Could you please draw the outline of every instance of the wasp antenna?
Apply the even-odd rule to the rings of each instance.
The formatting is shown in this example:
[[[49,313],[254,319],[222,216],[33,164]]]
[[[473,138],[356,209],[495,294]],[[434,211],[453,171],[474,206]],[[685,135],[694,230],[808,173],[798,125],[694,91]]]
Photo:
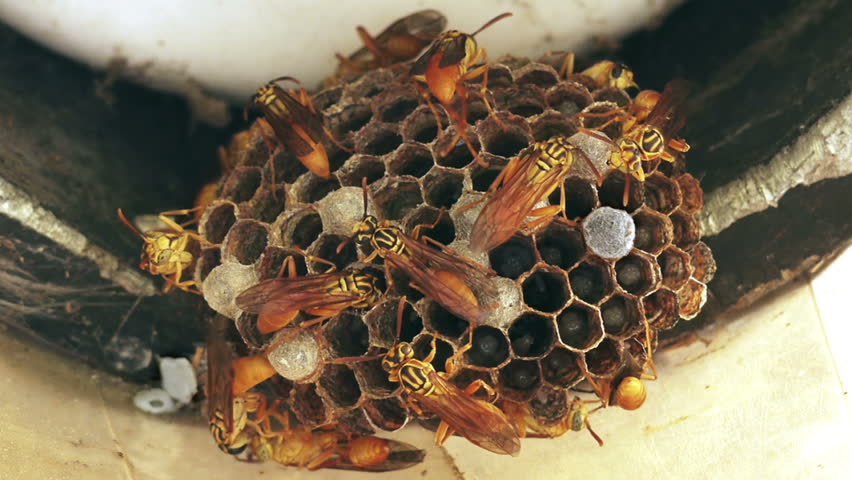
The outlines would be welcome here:
[[[600,446],[603,447],[604,443],[600,436],[593,430],[587,416],[584,421],[585,425],[587,429]]]
[[[123,213],[122,209],[118,207],[117,212],[118,216],[121,222],[123,223],[136,234],[141,238],[145,238],[145,235],[130,222]]]
[[[403,316],[404,309],[406,301],[406,296],[402,296],[399,300],[397,316],[397,327],[396,338],[394,344],[395,347],[399,343],[400,339],[402,326]]]
[[[364,210],[363,217],[366,218],[368,214],[368,198],[367,181],[367,177],[362,177],[362,182],[363,202]]]
[[[591,170],[595,177],[599,188],[602,184],[602,177],[599,171],[591,160],[585,152],[580,148],[575,149],[580,153]]]
[[[513,16],[513,13],[509,12],[505,12],[488,21],[477,30],[470,36],[474,36],[495,23],[505,18]]]
[[[269,82],[272,83],[276,83],[280,81],[291,81],[299,85],[301,85],[301,83],[296,79],[290,76],[282,76],[274,79]]]
[[[359,362],[374,360],[380,358],[384,357],[384,354],[379,354],[377,355],[362,356],[346,357],[340,357],[332,360],[327,363],[340,364]]]

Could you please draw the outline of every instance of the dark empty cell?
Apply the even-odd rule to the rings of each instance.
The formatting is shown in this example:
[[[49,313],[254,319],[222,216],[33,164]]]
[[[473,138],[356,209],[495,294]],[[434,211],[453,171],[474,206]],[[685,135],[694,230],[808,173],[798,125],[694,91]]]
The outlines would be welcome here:
[[[312,254],[317,257],[332,262],[338,270],[341,270],[357,260],[357,249],[354,242],[348,241],[347,237],[335,235],[324,235],[314,247]],[[314,262],[311,268],[315,271],[323,271],[328,270],[329,266],[322,262]],[[338,247],[346,242],[341,251],[337,251]]]
[[[402,218],[411,210],[422,203],[423,200],[418,183],[414,181],[400,180],[385,184],[384,187],[375,193],[374,197],[377,208],[381,214],[381,218],[385,220],[398,220]]]
[[[411,175],[419,178],[426,174],[434,165],[434,161],[431,153],[426,147],[411,145],[406,145],[397,153],[391,161],[389,167],[391,172],[400,175]]]
[[[411,306],[410,304],[406,303],[404,307],[401,330],[398,341],[410,342],[419,334],[423,331],[423,323],[421,318]],[[397,311],[395,308],[393,312],[394,331],[396,333]]]
[[[576,128],[565,119],[560,116],[560,118],[550,118],[539,121],[532,125],[533,136],[536,141],[543,141],[559,135],[571,137],[570,136],[576,133]]]
[[[586,353],[585,357],[588,370],[594,374],[604,376],[612,373],[621,365],[621,350],[618,344],[606,337],[598,346]]]
[[[285,200],[286,194],[284,188],[275,185],[275,194],[272,193],[271,189],[264,189],[252,206],[253,218],[263,222],[270,223],[274,221],[277,217],[285,208]]]
[[[275,183],[294,183],[300,176],[308,171],[306,167],[297,159],[293,156],[284,152],[280,152],[272,158],[270,164],[274,166]],[[270,175],[273,175],[270,170]]]
[[[500,88],[508,88],[513,86],[514,82],[511,70],[505,67],[495,65],[488,71],[488,90],[494,90]],[[474,82],[478,82],[482,77],[473,78]]]
[[[609,288],[608,282],[606,278],[606,272],[603,267],[587,263],[584,263],[569,273],[569,282],[574,295],[587,302],[592,304],[596,303],[603,298]]]
[[[555,386],[566,388],[580,380],[582,374],[577,363],[576,354],[568,350],[561,348],[556,348],[541,361],[542,373],[545,381]]]
[[[532,68],[518,76],[515,82],[519,85],[529,84],[544,88],[546,88],[556,84],[558,80],[557,76],[550,70],[543,66],[536,68]]]
[[[388,372],[383,369],[381,365],[382,358],[376,358],[374,359],[359,361],[354,361],[351,365],[353,369],[363,381],[365,386],[364,391],[367,395],[377,397],[382,397],[390,395],[401,387],[399,383],[390,381]]]
[[[406,140],[411,140],[422,143],[429,143],[435,140],[438,135],[438,123],[433,112],[426,105],[418,110],[405,120],[402,130],[403,135]],[[448,123],[446,117],[439,113],[441,125],[445,127]]]
[[[319,383],[327,393],[328,396],[335,405],[339,407],[350,407],[356,404],[362,395],[354,374],[350,368],[343,365],[327,364],[324,371],[319,380]]]
[[[426,191],[426,202],[430,205],[437,208],[449,208],[456,202],[461,195],[463,183],[463,175],[460,173],[443,173],[427,179],[424,183]]]
[[[700,240],[700,228],[694,216],[678,211],[670,216],[673,227],[673,243],[679,247],[684,248],[689,248]]]
[[[624,298],[619,296],[615,296],[604,303],[601,307],[601,313],[605,332],[611,335],[619,336],[625,334],[631,327],[631,311]]]
[[[489,253],[490,264],[497,274],[503,277],[512,279],[516,279],[525,272],[532,268],[535,263],[535,252],[531,242],[528,238],[516,236],[511,239],[507,242],[497,247]]]
[[[522,286],[524,303],[530,307],[543,312],[555,312],[562,308],[568,300],[570,295],[563,275],[557,273],[546,271],[537,271],[524,280]]]
[[[399,399],[392,398],[382,399],[371,400],[365,403],[363,407],[364,411],[372,423],[381,430],[390,431],[398,430],[404,426],[408,418],[406,411],[402,406]]]
[[[631,102],[630,97],[621,89],[614,87],[609,87],[600,89],[594,92],[593,97],[595,101],[602,102],[610,102],[614,103],[620,107],[627,107]]]
[[[305,249],[318,238],[323,229],[322,221],[318,213],[310,213],[297,220],[293,229],[292,234],[293,244],[303,249]]]
[[[445,371],[446,360],[453,354],[453,349],[450,344],[442,340],[438,339],[436,343],[436,347],[437,351],[434,358],[431,363],[436,371]],[[420,359],[426,358],[432,350],[432,336],[424,336],[419,338],[414,347],[415,353],[415,358]]]
[[[483,192],[487,191],[499,174],[501,170],[496,168],[491,168],[487,169],[480,169],[472,173],[472,185],[474,191]]]
[[[455,168],[461,168],[469,164],[474,161],[474,157],[470,152],[465,144],[460,141],[446,156],[437,155],[436,164],[446,167]],[[470,140],[474,142],[474,149],[477,150],[476,140],[472,138]]]
[[[245,221],[236,224],[229,234],[227,251],[231,255],[240,263],[244,265],[251,265],[256,261],[267,246],[267,230],[261,225],[251,221]]]
[[[321,111],[336,103],[340,100],[343,91],[343,87],[334,87],[323,90],[312,96],[312,102],[317,110],[317,111]]]
[[[540,376],[538,365],[535,361],[514,360],[505,367],[500,372],[502,382],[505,387],[516,390],[530,390],[539,384]]]
[[[616,274],[616,278],[619,284],[625,291],[635,294],[645,291],[651,287],[650,282],[651,280],[649,270],[650,266],[645,264],[646,260],[641,257],[634,255],[630,255],[619,260],[615,266]]]
[[[369,347],[369,335],[368,328],[360,317],[354,314],[344,313],[334,318],[327,323],[323,329],[323,333],[335,357],[354,357],[366,354]]]
[[[595,115],[593,116],[585,116],[581,118],[581,125],[586,128],[593,129],[597,129],[609,121],[613,115],[617,115],[620,111],[617,104],[609,102],[601,103],[597,102],[581,113]],[[610,138],[621,138],[621,124],[618,122],[612,122],[601,130],[604,134]]]
[[[414,98],[403,98],[405,97],[397,99],[391,103],[383,107],[380,113],[380,118],[383,122],[394,123],[399,122],[412,112],[419,104],[418,100]]]
[[[314,177],[315,181],[309,182],[305,185],[305,193],[307,202],[310,203],[316,202],[322,199],[331,192],[340,188],[340,183],[334,176],[327,180],[322,179],[319,177]]]
[[[334,128],[337,138],[343,138],[347,132],[355,132],[359,130],[369,123],[372,117],[372,112],[369,105],[353,105],[345,110],[333,120],[333,124],[337,127]]]
[[[576,177],[571,177],[564,182],[565,194],[565,206],[567,218],[576,219],[585,217],[596,207],[596,196],[593,186],[583,179]],[[557,203],[559,199],[557,190],[555,199],[551,196],[551,203]],[[577,158],[576,161],[585,161],[581,158]]]
[[[388,278],[392,284],[392,288],[391,292],[397,296],[405,296],[410,303],[415,303],[424,297],[423,292],[412,287],[411,278],[405,272],[399,269],[392,269],[385,274],[390,277]]]
[[[261,183],[261,171],[257,168],[238,168],[233,171],[223,187],[223,197],[231,200],[236,203],[240,203],[250,200],[254,195]]]
[[[519,94],[518,92],[514,92],[504,102],[503,109],[508,111],[516,115],[524,117],[529,117],[540,114],[544,111],[544,104],[542,99],[532,94]]]
[[[381,178],[385,175],[385,168],[383,162],[376,157],[368,156],[360,156],[354,161],[356,163],[347,165],[345,169],[340,172],[340,180],[342,185],[347,186],[356,186],[360,187],[363,178],[367,178],[367,183],[370,184]]]
[[[296,384],[293,389],[289,406],[300,422],[306,426],[313,427],[327,423],[327,410],[321,398],[317,393],[315,384]]]
[[[692,270],[690,267],[690,258],[687,253],[674,246],[668,248],[660,254],[657,260],[661,268],[663,280],[663,284],[675,290],[683,286],[692,274]]]
[[[680,204],[680,190],[677,184],[659,173],[646,178],[645,186],[645,204],[650,208],[665,214],[673,212]]]
[[[464,390],[474,382],[478,380],[482,380],[488,385],[493,387],[493,384],[490,373],[486,372],[469,369],[463,369],[456,374],[451,378],[451,382],[459,388]],[[487,401],[491,400],[490,396],[487,390],[483,388],[480,388],[472,394],[476,398]]]
[[[635,178],[631,178],[627,207],[624,206],[623,198],[625,187],[625,176],[620,172],[613,172],[607,176],[602,185],[598,190],[598,196],[602,206],[607,206],[618,209],[624,209],[628,211],[633,211],[640,207],[644,199],[644,187],[642,182],[638,182]]]
[[[230,229],[236,221],[234,204],[224,203],[216,206],[212,212],[207,216],[204,226],[204,235],[207,240],[214,244],[220,244],[224,239]]]
[[[586,88],[582,86],[563,82],[563,83],[551,89],[546,96],[546,100],[549,106],[563,115],[569,118],[580,112],[584,108],[590,104],[592,100],[591,96]]]
[[[506,158],[517,156],[520,151],[529,146],[529,142],[525,134],[517,128],[508,127],[507,130],[496,129],[494,134],[484,140],[484,150],[492,154],[502,156]]]
[[[428,316],[432,330],[448,338],[455,339],[459,338],[466,332],[469,325],[468,322],[450,313],[439,304],[435,302],[430,302],[428,309]]]
[[[331,172],[334,172],[341,168],[345,163],[351,156],[351,152],[342,149],[334,145],[328,152],[329,163]],[[351,149],[351,145],[346,147]]]
[[[367,136],[367,140],[362,147],[364,153],[375,155],[383,155],[391,152],[401,145],[402,141],[402,137],[395,131],[387,129],[376,129]]]
[[[634,215],[635,232],[634,247],[643,251],[654,254],[660,252],[671,240],[671,227],[667,224],[666,217],[660,216],[646,212],[642,212]]]
[[[594,323],[596,320],[592,312],[586,308],[578,306],[571,306],[563,311],[557,318],[557,325],[560,337],[563,343],[571,347],[579,349],[584,349],[588,347],[592,340],[595,332]]]
[[[554,340],[553,330],[550,318],[534,314],[525,314],[514,321],[508,332],[509,337],[514,354],[519,357],[537,357],[543,354],[553,344]]]
[[[488,117],[489,113],[487,108],[484,102],[480,101],[474,101],[468,103],[467,119],[467,123],[474,126],[477,121],[482,120]],[[489,80],[489,88],[491,88],[491,83]]]
[[[275,246],[268,246],[265,250],[260,264],[258,268],[259,275],[262,280],[289,275],[289,271],[282,271],[281,269],[287,257],[293,257],[297,277],[307,275],[307,270],[304,257],[293,250]]]
[[[202,251],[199,257],[197,270],[201,281],[203,281],[215,267],[221,264],[221,250],[218,248],[207,248]]]
[[[444,211],[432,207],[424,206],[418,209],[409,219],[406,224],[406,231],[411,232],[418,226],[421,226],[420,235],[428,237],[444,245],[448,245],[454,241],[456,233],[454,223],[448,214]]]
[[[582,235],[579,231],[562,223],[552,223],[543,233],[537,234],[537,239],[536,244],[542,259],[547,263],[564,269],[568,269],[579,261],[585,254],[585,247],[583,242]]]
[[[486,326],[480,326],[473,331],[472,348],[466,353],[466,357],[472,365],[491,368],[495,367],[503,362],[508,358],[509,352],[509,345],[507,340],[503,333],[495,328]]]

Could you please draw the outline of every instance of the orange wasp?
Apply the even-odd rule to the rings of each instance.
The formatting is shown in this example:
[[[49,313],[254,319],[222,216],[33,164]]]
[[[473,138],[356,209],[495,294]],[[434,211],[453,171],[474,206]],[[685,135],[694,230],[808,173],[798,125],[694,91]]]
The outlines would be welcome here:
[[[493,397],[495,393],[489,385],[479,378],[462,390],[446,380],[454,369],[455,358],[471,348],[471,342],[445,361],[445,373],[437,372],[431,364],[437,352],[436,339],[433,335],[430,352],[423,360],[416,359],[413,346],[407,342],[398,342],[383,356],[382,367],[389,375],[389,381],[400,383],[410,408],[420,415],[425,411],[437,415],[441,420],[435,436],[435,445],[443,445],[454,433],[458,433],[479,447],[500,454],[517,455],[520,450],[520,440],[514,426],[500,409],[491,403],[472,397],[478,390],[483,389]],[[405,298],[401,296],[397,316],[397,342],[401,331]],[[342,363],[370,359],[374,357],[337,358],[333,363]]]
[[[601,87],[614,87],[624,90],[631,87],[639,88],[634,79],[634,73],[630,68],[623,64],[616,63],[611,61],[601,61],[580,72],[580,74],[591,78],[595,83]],[[557,72],[560,78],[566,78],[574,73],[574,66],[575,56],[573,52],[566,52],[561,55],[564,59],[562,65]],[[547,53],[539,60],[550,64],[555,67],[556,66],[546,60],[551,57],[556,53]]]
[[[281,274],[286,269],[289,273],[288,277],[281,277],[264,281],[242,292],[236,299],[236,304],[247,313],[258,314],[257,329],[262,334],[272,333],[290,324],[300,311],[319,317],[299,324],[300,330],[322,322],[348,308],[367,308],[377,303],[382,294],[376,277],[369,273],[350,270],[336,271],[334,264],[325,260],[303,254],[306,259],[327,264],[331,267],[323,273],[298,277],[294,258],[288,255],[281,267]]]
[[[494,111],[487,98],[488,69],[487,54],[484,48],[479,47],[474,37],[480,32],[498,21],[513,15],[507,12],[497,16],[486,23],[472,34],[466,34],[456,30],[450,30],[441,34],[432,44],[413,64],[410,71],[413,80],[427,85],[428,89],[438,100],[456,125],[457,131],[455,136],[441,155],[446,155],[454,148],[459,139],[463,140],[478,163],[487,166],[486,162],[478,155],[466,133],[468,92],[463,82],[483,75],[480,92],[489,114],[493,115]],[[428,92],[422,92],[438,123],[438,131],[442,131],[440,118],[429,97]],[[461,115],[451,106],[457,92],[462,104]],[[480,62],[484,63],[478,67],[473,66]]]
[[[360,25],[355,29],[365,46],[346,58],[337,54],[340,64],[334,76],[325,83],[330,84],[347,73],[362,73],[367,71],[392,65],[413,59],[443,31],[446,26],[447,20],[441,13],[435,10],[421,10],[396,21],[375,37],[371,36],[364,27]]]
[[[509,162],[494,181],[486,193],[486,203],[474,223],[471,231],[470,240],[471,249],[475,252],[487,252],[510,239],[519,229],[532,230],[544,223],[560,212],[565,216],[565,197],[563,180],[568,173],[578,155],[582,156],[590,166],[600,183],[600,174],[586,155],[563,136],[557,136],[534,144]],[[536,208],[537,204],[546,200],[557,187],[560,188],[560,204]],[[535,221],[526,222],[527,217],[537,217]]]
[[[431,298],[452,313],[476,325],[487,313],[487,309],[483,308],[477,295],[489,301],[497,298],[497,293],[488,276],[494,273],[453,252],[434,240],[419,234],[422,227],[431,228],[435,225],[418,225],[409,237],[401,229],[367,214],[368,195],[365,177],[362,183],[364,206],[364,217],[353,229],[354,240],[359,246],[372,248],[373,252],[363,260],[366,264],[381,255],[387,268],[402,271],[410,278],[412,287]]]
[[[260,88],[250,101],[263,113],[265,121],[270,126],[276,137],[306,168],[316,175],[326,179],[330,177],[330,168],[328,154],[322,142],[325,136],[343,150],[351,151],[339,143],[324,124],[321,115],[317,111],[305,89],[286,91],[275,83],[286,80],[298,83],[293,77],[278,77]],[[247,107],[243,115],[247,118]]]
[[[587,374],[586,378],[599,395],[603,406],[614,404],[626,410],[636,410],[644,404],[647,396],[647,392],[643,380],[656,380],[658,376],[652,357],[652,346],[655,340],[655,334],[646,321],[645,326],[645,337],[640,348],[644,349],[644,360],[640,363],[633,358],[631,363],[626,367],[626,375],[622,375],[614,381],[598,385]],[[614,390],[612,384],[616,384]]]
[[[561,421],[551,425],[544,425],[531,414],[528,406],[507,400],[502,403],[501,407],[508,417],[514,422],[516,431],[518,431],[521,437],[530,438],[556,438],[570,431],[580,431],[585,427],[599,445],[603,446],[604,442],[601,438],[592,428],[588,418],[590,414],[604,407],[600,406],[590,411],[586,408],[586,404],[600,404],[600,400],[583,400],[578,397],[574,397],[569,406],[569,412]]]

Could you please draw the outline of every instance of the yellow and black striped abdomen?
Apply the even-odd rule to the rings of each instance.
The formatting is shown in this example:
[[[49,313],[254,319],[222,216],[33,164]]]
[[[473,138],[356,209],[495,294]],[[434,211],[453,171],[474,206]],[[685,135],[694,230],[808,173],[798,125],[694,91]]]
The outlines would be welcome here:
[[[647,127],[642,129],[642,133],[638,143],[643,152],[646,156],[646,160],[656,159],[664,151],[665,145],[664,146],[665,141],[663,136],[660,131],[652,127]]]
[[[534,167],[530,172],[528,179],[532,184],[543,180],[553,168],[562,168],[567,170],[573,164],[574,156],[572,150],[575,148],[563,137],[554,137],[545,141],[537,143],[533,151],[538,153]]]
[[[432,365],[416,360],[409,360],[400,367],[398,374],[399,380],[406,391],[420,395],[427,396],[433,393],[435,389],[435,385],[429,380],[429,374],[432,370]]]
[[[401,255],[405,255],[405,245],[400,235],[400,230],[395,227],[381,227],[376,229],[372,237],[373,248],[377,250],[381,256],[384,256],[386,252],[392,252]]]

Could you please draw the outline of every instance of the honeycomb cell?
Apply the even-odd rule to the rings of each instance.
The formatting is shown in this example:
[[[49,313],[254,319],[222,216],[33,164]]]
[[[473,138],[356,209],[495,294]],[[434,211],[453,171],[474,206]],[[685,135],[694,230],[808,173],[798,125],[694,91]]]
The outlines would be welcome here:
[[[368,397],[374,399],[391,399],[400,393],[401,387],[399,383],[390,381],[388,373],[381,366],[382,358],[353,362],[351,366],[360,382],[363,387],[363,393]]]
[[[463,143],[458,143],[446,155],[440,154],[436,155],[435,163],[440,166],[451,168],[461,168],[467,166],[473,162],[474,158],[467,146]],[[436,150],[443,153],[447,147],[446,142],[449,142],[455,133],[455,127],[452,127],[444,136],[442,140],[437,143]],[[469,135],[475,151],[479,151],[479,146],[477,138]]]
[[[397,339],[397,331],[398,299],[394,298],[377,305],[364,316],[364,320],[370,331],[370,338],[373,345],[389,348],[398,341],[405,342],[411,342],[423,329],[423,323],[421,318],[407,301],[404,306],[401,330]]]
[[[544,229],[535,234],[537,249],[542,260],[546,263],[566,270],[571,268],[585,256],[586,251],[582,236],[575,226],[571,226],[560,219],[553,221]]]
[[[327,88],[317,93],[311,97],[312,102],[317,110],[318,111],[322,111],[334,104],[338,103],[340,100],[344,89],[340,86]]]
[[[696,214],[703,206],[703,192],[697,179],[688,173],[678,176],[676,179],[682,194],[682,205],[681,209],[686,212],[692,214]]]
[[[252,198],[260,185],[262,176],[260,168],[252,167],[237,167],[230,174],[224,184],[222,192],[222,197],[237,203],[246,202]]]
[[[221,264],[221,249],[213,247],[215,248],[209,248],[202,250],[196,263],[195,275],[196,281],[203,282],[214,268]]]
[[[541,385],[529,401],[529,411],[538,422],[543,425],[552,425],[558,423],[568,414],[570,405],[565,390],[561,388],[554,388],[545,384]]]
[[[326,364],[318,380],[318,384],[327,399],[329,399],[333,406],[344,408],[351,407],[358,403],[361,397],[361,391],[354,374],[350,368],[344,365],[332,364]]]
[[[357,152],[366,154],[379,156],[387,154],[397,149],[402,143],[402,138],[397,129],[389,126],[381,126],[376,123],[365,128],[357,134],[355,147]]]
[[[538,363],[534,361],[524,360],[513,360],[500,370],[500,382],[503,388],[501,393],[506,397],[515,400],[524,400],[530,397],[534,390],[539,384],[541,380],[541,376]]]
[[[419,178],[425,175],[435,164],[432,154],[428,148],[422,145],[409,143],[404,145],[390,161],[388,169],[392,174],[401,175],[409,175]]]
[[[310,427],[316,427],[328,423],[330,419],[328,410],[323,402],[322,398],[318,395],[315,384],[295,384],[291,396],[290,409],[294,413],[300,424]]]
[[[501,110],[506,110],[521,117],[530,117],[541,114],[545,108],[545,104],[543,96],[538,89],[524,88],[518,88],[508,89],[495,94],[496,102]]]
[[[524,303],[528,306],[541,312],[552,313],[560,310],[570,299],[571,295],[564,272],[559,269],[540,267],[522,280],[522,288]]]
[[[621,343],[608,338],[605,338],[599,345],[585,354],[586,369],[593,374],[600,377],[609,376],[616,372],[622,363],[623,347]]]
[[[460,370],[455,373],[449,381],[460,389],[464,390],[475,381],[480,380],[484,382],[491,387],[495,386],[490,373],[478,370],[469,369],[465,368]],[[487,391],[483,388],[481,388],[473,393],[473,397],[483,400],[488,401],[492,400]]]
[[[578,220],[587,216],[595,209],[597,202],[597,193],[595,188],[589,182],[582,178],[572,176],[566,179],[563,185],[565,193],[565,213],[568,218],[574,220]],[[550,203],[554,205],[558,204],[560,200],[560,194],[557,189],[549,198]],[[582,162],[579,158],[577,161]]]
[[[439,125],[432,110],[426,105],[422,105],[406,118],[402,125],[401,132],[404,139],[408,142],[416,142],[426,144],[430,143],[437,139],[439,132]],[[449,124],[447,117],[443,112],[439,112],[441,126]]]
[[[270,188],[266,188],[259,190],[253,201],[250,209],[252,217],[262,222],[268,223],[272,223],[285,208],[286,193],[286,189],[281,186],[277,185]]]
[[[427,301],[425,320],[426,329],[444,337],[454,340],[460,339],[467,331],[469,324],[467,321],[456,316],[445,309],[439,303],[432,301]]]
[[[264,224],[251,220],[240,220],[231,229],[227,235],[223,247],[223,257],[226,261],[235,260],[244,265],[250,265],[256,262],[266,247],[268,240],[268,229]]]
[[[438,339],[435,344],[436,348],[436,352],[431,364],[436,370],[441,372],[445,371],[446,362],[453,354],[453,346],[444,340]],[[415,358],[422,359],[426,358],[432,351],[432,339],[436,337],[430,335],[419,335],[414,343]]]
[[[341,187],[340,181],[334,176],[328,179],[324,179],[315,175],[307,175],[300,178],[293,187],[293,193],[300,202],[307,203],[313,203],[321,200],[334,191]]]
[[[602,258],[613,260],[621,258],[628,254],[633,248],[635,236],[635,226],[633,220],[627,212],[609,207],[599,207],[590,213],[581,223],[582,230],[585,243],[590,251]]]
[[[274,178],[274,184],[287,183],[294,183],[299,177],[308,172],[307,168],[294,156],[289,152],[282,149],[278,149],[269,164],[271,168],[268,170],[270,178]]]
[[[603,323],[599,311],[593,307],[575,301],[558,315],[556,319],[560,342],[572,349],[583,352],[595,347],[604,337]]]
[[[590,304],[595,304],[611,292],[613,288],[610,275],[606,264],[596,261],[590,259],[569,272],[569,281],[571,289],[576,297]]]
[[[356,247],[354,242],[348,241],[347,237],[329,234],[321,234],[308,251],[309,254],[319,258],[333,263],[337,270],[343,270],[345,267],[358,260]],[[330,266],[324,262],[316,261],[311,263],[311,270],[316,273],[326,272]],[[338,252],[338,248],[343,244],[343,248]]]
[[[323,327],[322,331],[323,335],[333,357],[354,357],[366,355],[369,348],[369,329],[360,316],[350,313],[343,313],[328,321]]]
[[[625,188],[625,175],[621,172],[613,169],[605,178],[602,185],[598,189],[598,195],[601,205],[619,209],[624,209],[631,213],[642,205],[644,201],[644,186],[642,182],[638,182],[632,179],[630,187],[627,206],[624,206],[623,200],[623,196]]]
[[[670,214],[680,206],[682,197],[678,183],[675,182],[660,173],[655,173],[646,178],[644,185],[645,199],[645,204],[650,208],[664,214]]]
[[[353,408],[340,412],[339,410],[333,411],[339,426],[338,430],[343,433],[358,436],[367,436],[375,434],[376,430],[361,408]]]
[[[279,374],[286,379],[298,382],[306,382],[312,380],[319,369],[320,361],[320,346],[316,338],[308,330],[303,330],[294,335],[291,329],[282,329],[274,335],[271,342],[275,347],[266,352],[268,360]]]
[[[698,242],[688,251],[691,258],[691,264],[694,270],[693,277],[699,281],[706,284],[710,282],[715,275],[717,267],[714,258],[710,249],[704,242]]]
[[[583,376],[578,364],[579,359],[578,354],[564,348],[556,347],[543,359],[540,361],[542,373],[544,381],[556,387],[563,388],[571,388],[582,380]]]
[[[341,185],[346,186],[360,187],[363,178],[366,178],[369,185],[385,175],[385,167],[383,162],[377,157],[369,155],[353,155],[341,168],[337,173]]]
[[[378,117],[382,122],[393,123],[397,123],[403,120],[419,106],[419,101],[417,92],[407,86],[400,89],[398,88],[386,90],[382,95],[382,103],[378,108]]]
[[[500,157],[484,157],[483,158],[489,165],[487,168],[477,164],[471,168],[471,177],[473,190],[479,192],[486,192],[491,186],[508,162],[504,159]]]
[[[595,91],[592,95],[595,102],[603,102],[615,104],[621,107],[628,107],[631,103],[631,99],[627,93],[623,90],[615,87],[605,87]]]
[[[371,107],[367,104],[354,104],[343,109],[340,114],[330,118],[330,129],[339,140],[351,132],[357,134],[371,121],[373,114]]]
[[[518,69],[514,74],[514,81],[519,87],[524,86],[533,86],[541,88],[548,88],[558,83],[559,79],[556,73],[552,67],[547,64],[537,63],[530,63]]]
[[[655,289],[661,277],[660,268],[652,257],[638,250],[634,250],[631,254],[619,260],[615,265],[616,279],[620,287],[628,293],[640,296],[644,295]],[[665,273],[663,273],[663,278],[665,278]]]
[[[376,183],[372,200],[380,219],[389,220],[400,220],[410,211],[415,207],[423,203],[423,197],[421,192],[419,183],[413,179],[402,177],[385,177]]]
[[[473,125],[489,116],[489,113],[487,107],[480,97],[478,93],[470,95],[468,102],[468,110],[466,120],[469,125]]]
[[[638,300],[617,294],[612,297],[602,304],[600,308],[602,318],[605,332],[612,337],[625,338],[635,334],[643,325],[643,313],[639,304]]]
[[[465,353],[465,361],[471,365],[480,367],[493,368],[503,364],[509,357],[509,342],[503,333],[499,330],[495,328],[487,326],[480,326],[474,329],[471,349]]]
[[[587,115],[579,116],[581,126],[588,129],[597,129],[609,121],[619,108],[617,103],[609,101],[594,101],[580,112]],[[614,122],[600,130],[610,138],[621,138],[621,124],[618,122]]]
[[[365,73],[352,83],[344,86],[343,96],[353,99],[370,98],[374,97],[385,90],[385,86],[393,81],[394,77],[394,73],[389,70],[380,69],[378,70],[372,70]]]
[[[463,186],[464,177],[463,173],[442,169],[435,169],[423,179],[425,201],[429,205],[438,208],[448,208],[455,204],[461,195]]]
[[[318,239],[323,230],[323,223],[321,217],[314,208],[306,208],[295,212],[287,218],[282,221],[279,231],[280,238],[284,245],[291,246],[295,246],[306,250],[308,246]]]
[[[674,244],[683,249],[689,249],[699,241],[700,237],[700,226],[697,220],[694,216],[679,210],[673,213],[670,217],[673,228],[673,236],[672,240]]]
[[[532,136],[528,125],[521,119],[517,117],[503,118],[500,119],[505,123],[505,129],[501,128],[495,119],[490,118],[486,120],[479,126],[480,136],[485,151],[489,153],[507,158],[515,157],[525,148],[531,144],[532,140]]]
[[[230,229],[236,221],[236,207],[233,203],[227,202],[217,202],[214,207],[209,207],[201,221],[200,230],[201,235],[213,244],[221,244]]]
[[[587,88],[580,84],[572,82],[562,82],[557,85],[549,89],[546,93],[546,101],[549,106],[567,118],[571,118],[592,103],[593,99]]]
[[[515,320],[509,329],[508,334],[512,351],[516,357],[527,358],[535,358],[539,357],[548,351],[554,342],[555,335],[551,318],[542,316],[537,314],[529,313],[522,316]]]
[[[205,279],[201,289],[206,303],[217,312],[231,319],[236,319],[242,311],[234,304],[235,297],[258,281],[257,273],[252,265],[245,265],[235,262],[230,262],[219,265],[212,269]]]
[[[409,419],[406,409],[401,405],[401,401],[397,398],[388,398],[386,399],[376,399],[367,401],[363,406],[364,411],[370,421],[376,428],[389,432],[397,431],[406,425]]]
[[[489,262],[492,269],[500,276],[512,279],[517,279],[525,272],[531,269],[535,263],[535,250],[532,239],[528,237],[519,235],[515,235],[507,242],[497,247],[489,253]]]
[[[647,209],[644,209],[634,214],[633,218],[636,229],[636,236],[634,242],[635,248],[654,255],[659,255],[672,241],[674,235],[673,230],[672,223],[669,218],[651,210]]]
[[[559,113],[551,111],[547,111],[532,122],[531,127],[535,141],[543,141],[559,135],[569,137],[575,134],[577,130],[577,125]]]
[[[670,246],[659,255],[657,260],[659,264],[662,275],[663,284],[673,290],[677,290],[683,286],[692,274],[693,269],[690,263],[690,255],[675,246]]]
[[[261,280],[271,279],[289,273],[280,271],[287,257],[292,256],[294,260],[294,264],[298,276],[303,276],[307,274],[307,269],[304,258],[297,250],[275,246],[269,246],[264,250],[260,263],[257,268],[257,271]]]
[[[681,288],[677,292],[680,317],[685,320],[690,320],[699,314],[707,298],[707,289],[706,285],[692,278]]]
[[[450,216],[446,212],[433,207],[423,205],[410,214],[405,221],[405,231],[409,232],[413,232],[416,226],[421,226],[420,232],[421,236],[426,236],[444,245],[448,245],[454,241],[456,237],[456,232],[454,224]]]
[[[674,292],[665,288],[661,288],[642,299],[646,319],[651,326],[656,329],[663,330],[673,328],[677,323],[680,318],[677,294]]]
[[[515,85],[512,72],[508,66],[499,64],[492,64],[488,73],[488,90],[494,90],[504,88],[509,88]],[[482,76],[474,78],[473,83],[481,83]]]

